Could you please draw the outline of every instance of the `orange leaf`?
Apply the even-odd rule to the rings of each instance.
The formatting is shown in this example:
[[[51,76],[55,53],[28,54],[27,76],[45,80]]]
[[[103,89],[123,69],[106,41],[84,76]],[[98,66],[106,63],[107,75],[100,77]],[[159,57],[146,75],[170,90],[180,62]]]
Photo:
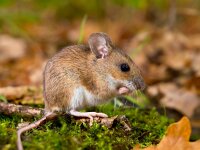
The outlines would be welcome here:
[[[187,117],[183,117],[179,122],[171,124],[168,128],[167,131],[166,135],[167,137],[180,138],[180,137],[186,139],[184,140],[189,140],[191,132],[191,128],[189,119]]]
[[[171,124],[168,128],[167,131],[166,135],[163,138],[159,144],[154,146],[150,146],[146,148],[143,149],[145,150],[200,150],[200,140],[199,140],[195,142],[189,142],[189,138],[191,133],[191,128],[189,119],[187,117],[183,117],[179,122]],[[138,147],[137,145],[134,149],[134,150],[138,150],[142,148]]]

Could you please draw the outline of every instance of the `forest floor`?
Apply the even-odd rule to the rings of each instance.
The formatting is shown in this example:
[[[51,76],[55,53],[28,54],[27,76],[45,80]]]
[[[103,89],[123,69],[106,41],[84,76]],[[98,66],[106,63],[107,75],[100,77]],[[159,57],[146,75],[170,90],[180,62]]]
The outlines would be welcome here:
[[[168,126],[172,123],[177,121],[183,116],[187,116],[190,120],[192,131],[190,141],[195,141],[200,139],[200,44],[200,13],[194,9],[178,11],[176,23],[171,29],[167,20],[163,20],[164,15],[139,13],[129,13],[123,9],[119,10],[115,6],[113,10],[118,11],[120,15],[113,15],[114,13],[107,10],[108,16],[96,20],[89,15],[81,15],[82,17],[70,19],[61,19],[57,16],[65,13],[65,8],[57,14],[53,11],[45,10],[41,14],[40,18],[32,12],[22,11],[20,15],[15,15],[15,9],[10,8],[14,13],[2,11],[0,18],[1,33],[0,34],[0,101],[6,103],[10,103],[42,108],[44,108],[42,92],[42,74],[45,65],[48,59],[61,49],[66,46],[83,43],[87,45],[87,40],[89,35],[94,32],[104,32],[108,34],[116,45],[126,51],[138,66],[147,85],[146,91],[136,93],[134,97],[125,97],[119,100],[93,108],[88,108],[82,111],[100,111],[106,113],[111,117],[118,115],[125,115],[129,120],[131,127],[131,131],[127,131],[122,128],[122,124],[118,122],[110,128],[95,123],[90,128],[88,124],[75,121],[73,117],[60,117],[54,121],[47,122],[46,124],[30,131],[26,133],[22,136],[24,148],[29,149],[66,149],[66,147],[74,149],[130,149],[138,144],[144,147],[159,143],[165,134]],[[18,115],[5,115],[5,113],[0,113],[0,149],[16,149],[16,129],[20,123],[34,121],[42,116],[28,118]],[[69,9],[74,16],[74,9]],[[22,6],[31,6],[28,4],[22,4]]]

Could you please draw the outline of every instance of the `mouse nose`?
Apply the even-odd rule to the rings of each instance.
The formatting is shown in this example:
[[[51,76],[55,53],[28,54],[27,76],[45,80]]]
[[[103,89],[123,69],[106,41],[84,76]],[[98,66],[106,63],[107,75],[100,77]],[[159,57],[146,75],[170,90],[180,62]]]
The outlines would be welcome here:
[[[142,77],[138,76],[134,77],[133,81],[135,85],[137,90],[144,90],[146,86],[144,81]]]

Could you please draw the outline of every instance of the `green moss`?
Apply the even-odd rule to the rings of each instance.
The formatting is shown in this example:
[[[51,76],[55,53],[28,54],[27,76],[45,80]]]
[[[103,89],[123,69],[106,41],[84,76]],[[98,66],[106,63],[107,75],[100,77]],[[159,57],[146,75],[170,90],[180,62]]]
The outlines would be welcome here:
[[[150,110],[131,108],[114,108],[111,104],[107,104],[95,108],[91,108],[86,111],[100,111],[106,113],[110,116],[119,115],[126,115],[131,123],[133,131],[128,132],[124,131],[118,123],[113,129],[109,129],[96,123],[91,127],[83,123],[78,123],[73,120],[73,118],[67,117],[59,117],[57,120],[48,122],[44,125],[32,130],[28,132],[23,135],[23,145],[25,149],[67,149],[128,149],[132,148],[136,144],[140,144],[143,148],[149,145],[158,143],[165,132],[166,128],[170,122],[165,116],[159,115],[155,109]],[[16,128],[17,124],[21,121],[21,117],[13,116],[9,117],[9,116],[0,115],[0,148],[12,149],[16,149],[15,141],[16,143]],[[36,118],[33,119],[36,120]]]

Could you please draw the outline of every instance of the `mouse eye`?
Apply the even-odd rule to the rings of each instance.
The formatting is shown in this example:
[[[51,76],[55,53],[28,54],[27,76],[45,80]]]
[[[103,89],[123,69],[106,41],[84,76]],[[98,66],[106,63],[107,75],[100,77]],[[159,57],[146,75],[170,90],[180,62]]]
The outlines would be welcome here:
[[[120,68],[122,72],[126,72],[130,71],[130,68],[128,64],[126,63],[124,63],[120,65]]]

